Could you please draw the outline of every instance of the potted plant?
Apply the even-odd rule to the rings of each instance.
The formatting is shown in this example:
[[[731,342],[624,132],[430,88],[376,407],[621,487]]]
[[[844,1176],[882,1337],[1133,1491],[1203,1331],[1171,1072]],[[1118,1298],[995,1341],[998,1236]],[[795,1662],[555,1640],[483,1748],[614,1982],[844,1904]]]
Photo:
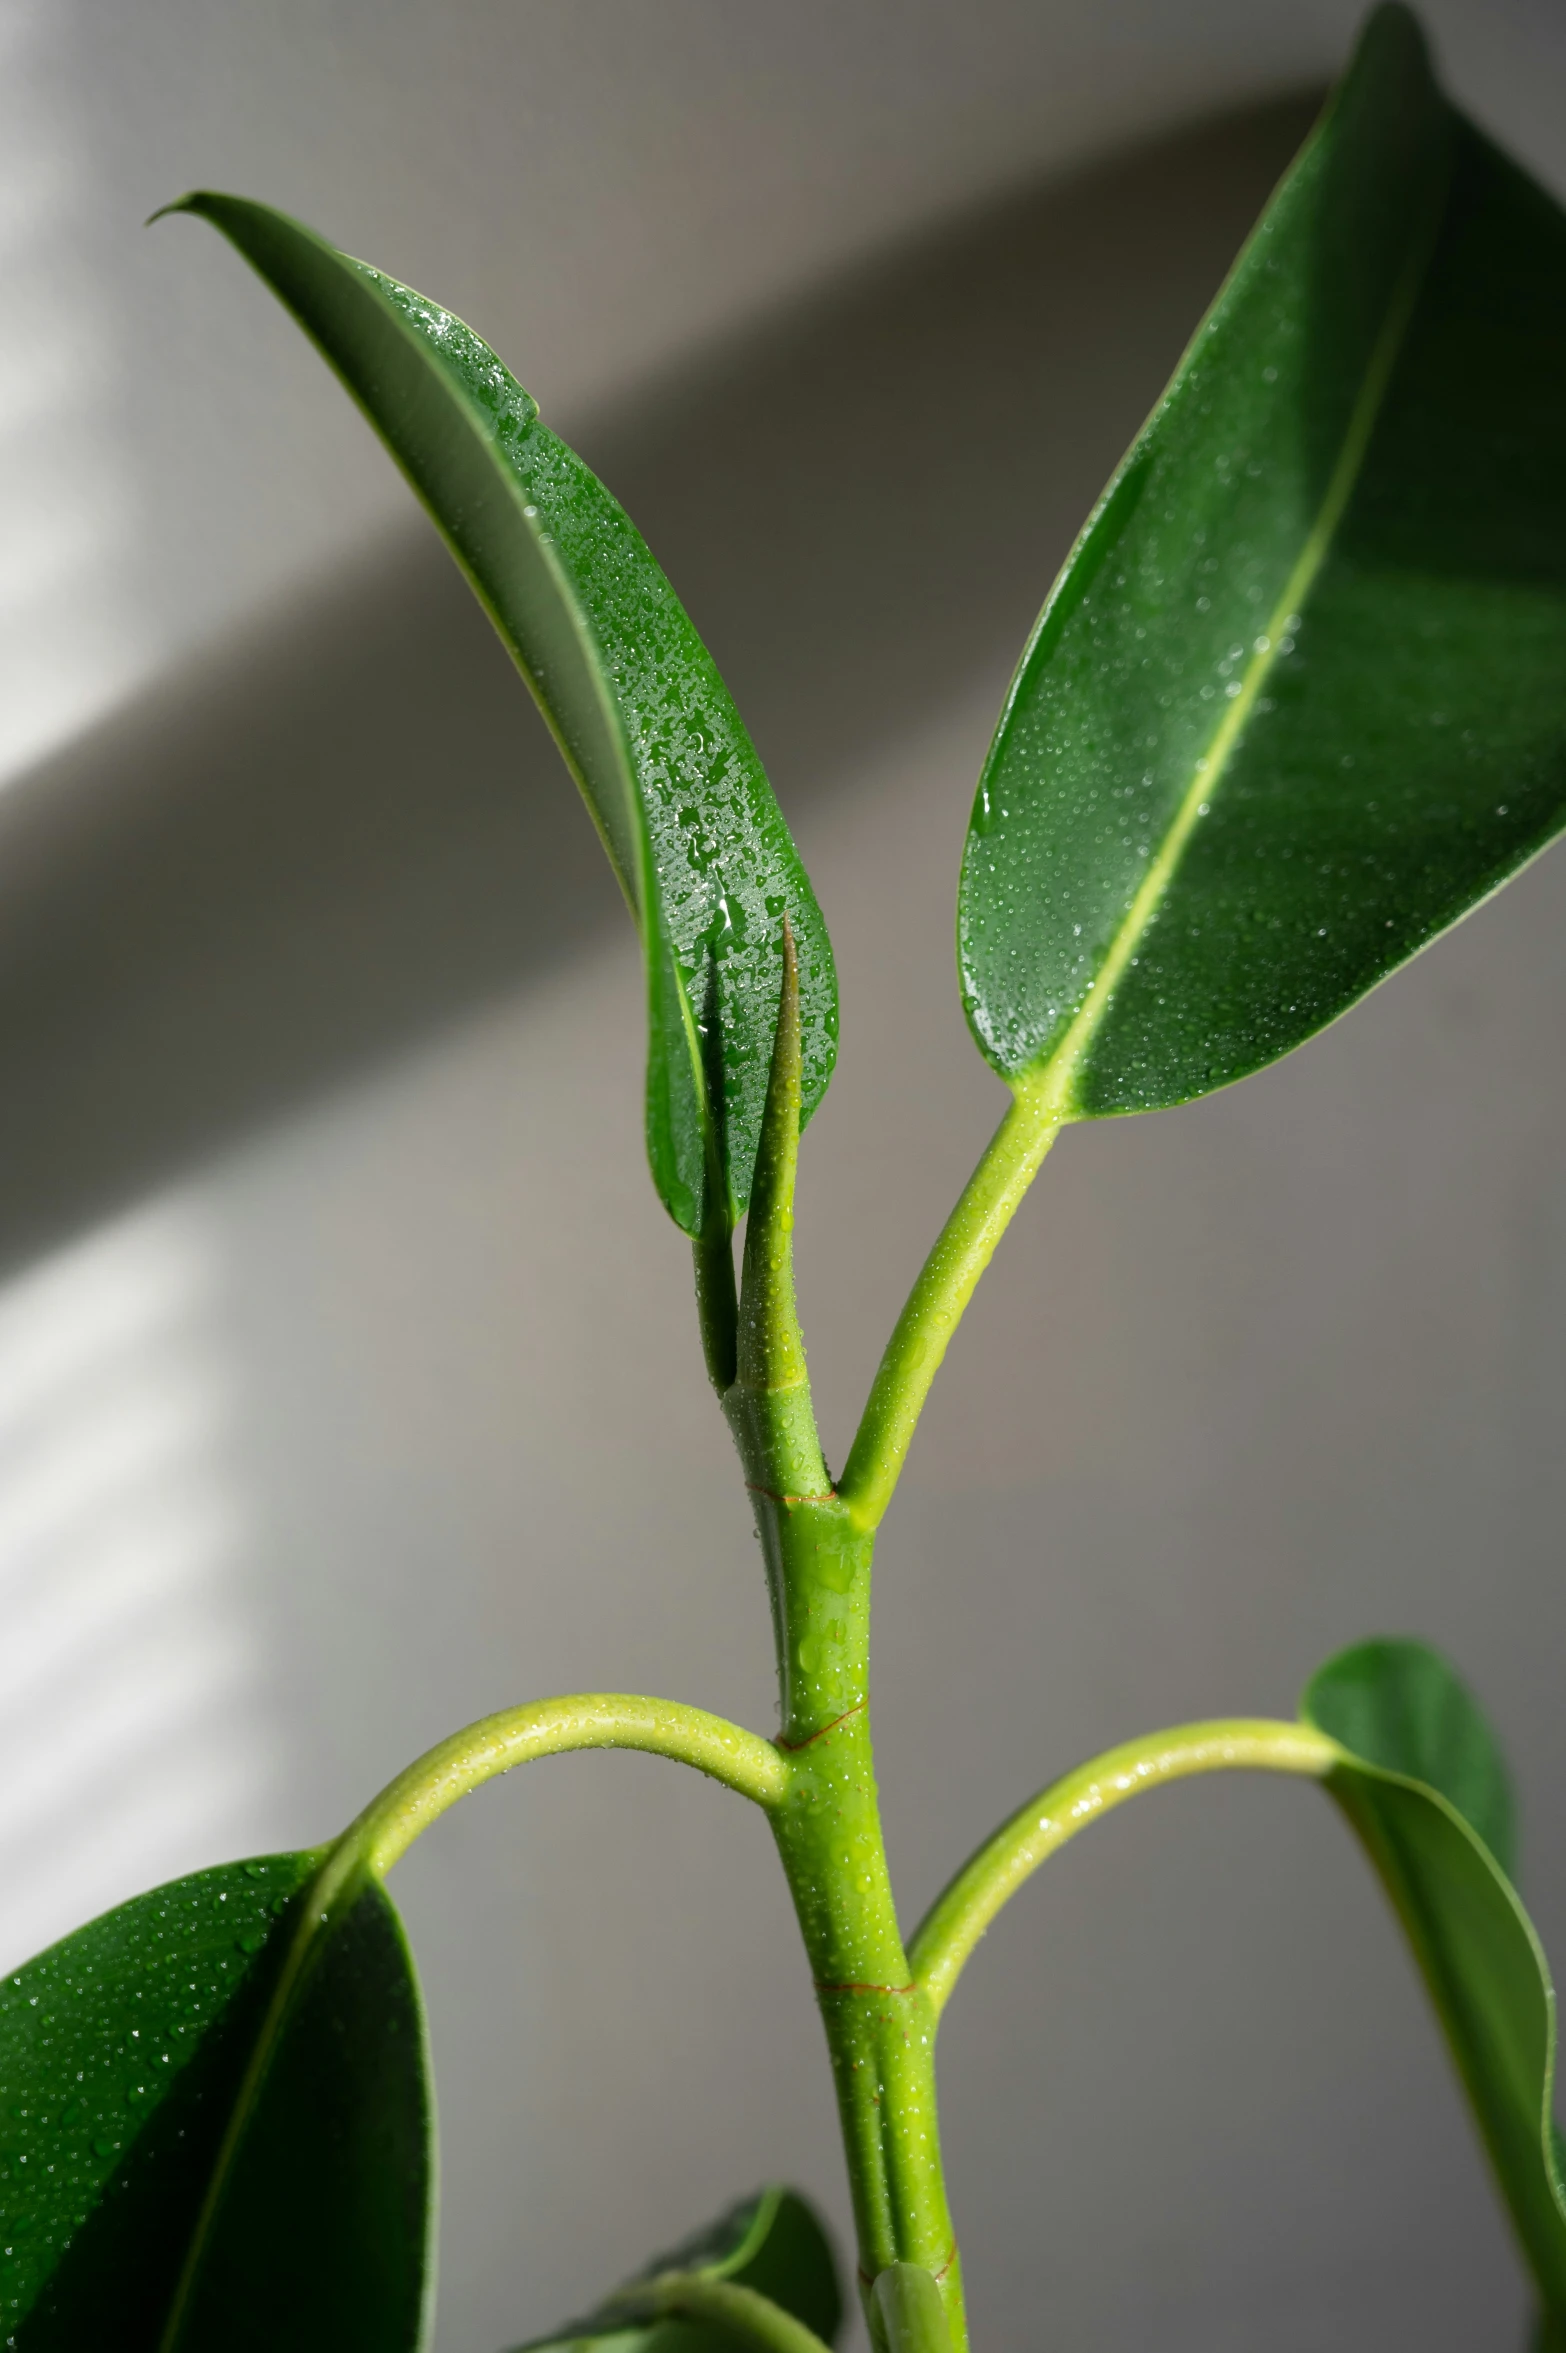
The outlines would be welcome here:
[[[484,343],[449,312],[260,203],[204,192],[175,206],[219,227],[296,316],[383,438],[459,562],[544,711],[620,880],[644,950],[647,1005],[646,1143],[655,1187],[691,1246],[702,1352],[753,1506],[772,1606],[781,1724],[771,1738],[675,1700],[602,1692],[528,1702],[467,1728],[414,1762],[329,1845],[199,1872],[95,1920],[0,1987],[0,2311],[10,2347],[413,2349],[430,2328],[432,2110],[419,1990],[385,1877],[406,1848],[464,1793],[530,1759],[586,1747],[639,1748],[697,1767],[765,1816],[794,1902],[836,2084],[866,2320],[885,2353],[930,2353],[967,2344],[959,2238],[943,2182],[935,2031],[975,1943],[1027,1876],[1101,1814],[1175,1778],[1240,1768],[1316,1779],[1369,1852],[1419,1960],[1534,2283],[1545,2344],[1566,2327],[1566,2184],[1551,2112],[1555,2005],[1543,1953],[1513,1884],[1511,1798],[1497,1745],[1453,1668],[1414,1640],[1370,1639],[1320,1669],[1292,1722],[1240,1717],[1151,1732],[1032,1794],[963,1865],[912,1935],[898,1916],[882,1838],[869,1715],[870,1572],[876,1539],[951,1335],[1026,1189],[1069,1124],[1189,1102],[1267,1065],[1325,1026],[1509,877],[1566,826],[1566,217],[1442,96],[1411,17],[1385,8],[1081,535],[1022,654],[977,790],[960,876],[957,953],[970,1030],[1011,1099],[887,1342],[851,1451],[835,1477],[822,1457],[794,1294],[792,1225],[801,1136],[831,1077],[838,1030],[833,958],[818,906],[756,755],[716,669],[635,527]],[[799,2195],[775,2186],[744,2201],[546,2342],[817,2353],[839,2328],[844,2297],[823,2227]]]

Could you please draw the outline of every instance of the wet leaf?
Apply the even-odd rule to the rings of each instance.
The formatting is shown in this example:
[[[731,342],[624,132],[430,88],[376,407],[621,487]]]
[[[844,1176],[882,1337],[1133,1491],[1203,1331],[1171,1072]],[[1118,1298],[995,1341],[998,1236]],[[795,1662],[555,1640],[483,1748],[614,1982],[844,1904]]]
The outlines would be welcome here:
[[[835,1055],[838,1004],[831,950],[818,907],[760,762],[712,659],[630,519],[572,450],[539,421],[536,405],[485,343],[451,313],[264,205],[202,191],[169,208],[201,214],[226,234],[317,343],[419,495],[534,693],[594,818],[643,936],[648,980],[647,1144],[656,1185],[673,1218],[693,1236],[735,1218],[748,1200],[781,985],[781,931],[787,915],[799,953],[804,1047],[803,1109],[807,1119],[825,1091]]]
[[[769,2299],[829,2345],[836,2341],[844,2313],[834,2254],[824,2227],[803,2196],[775,2185],[737,2204],[712,2224],[643,2266],[631,2281],[593,2313],[519,2349],[519,2353],[565,2353],[565,2348],[613,2347],[613,2353],[753,2353],[749,2340],[738,2340],[715,2323],[657,2314],[637,2305],[636,2287],[666,2274],[692,2274],[750,2289]]]
[[[1566,825],[1566,215],[1443,99],[1409,14],[1385,8],[1372,19],[1347,80],[1281,187],[1057,581],[1017,674],[985,767],[964,856],[959,952],[967,1010],[980,1049],[1009,1080],[1039,1077],[1067,1116],[1098,1116],[1177,1104],[1257,1070],[1317,1031],[1511,875]]]
[[[1566,2322],[1566,2180],[1551,2108],[1556,2036],[1554,1992],[1542,1946],[1512,1884],[1513,1813],[1505,1766],[1482,1713],[1452,1671],[1436,1654],[1415,1642],[1375,1641],[1347,1651],[1325,1665],[1306,1688],[1300,1715],[1350,1752],[1325,1783],[1365,1845],[1405,1928],[1436,2008],[1546,2312],[1557,2330]]]
[[[420,1997],[398,1918],[377,1882],[354,1881],[321,1918],[307,1901],[321,1856],[297,1853],[226,1866],[171,1883],[102,1916],[4,1980],[0,1993],[0,2335],[18,2353],[79,2353],[89,2345],[136,2353],[409,2353],[424,2342],[433,2172],[431,2108]]]

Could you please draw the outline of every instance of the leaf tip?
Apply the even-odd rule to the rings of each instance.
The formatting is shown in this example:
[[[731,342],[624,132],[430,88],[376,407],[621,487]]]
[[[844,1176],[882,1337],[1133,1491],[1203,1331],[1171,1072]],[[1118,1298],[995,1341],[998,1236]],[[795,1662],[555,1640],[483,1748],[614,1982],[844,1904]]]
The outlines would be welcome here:
[[[183,195],[156,209],[144,220],[143,227],[149,227],[168,216],[196,209],[200,201],[201,191],[188,191]]]
[[[187,191],[179,197],[158,208],[148,216],[143,225],[149,227],[170,215],[187,214],[208,219],[217,225],[220,209],[227,205],[233,205],[237,200],[213,189],[197,188]]]

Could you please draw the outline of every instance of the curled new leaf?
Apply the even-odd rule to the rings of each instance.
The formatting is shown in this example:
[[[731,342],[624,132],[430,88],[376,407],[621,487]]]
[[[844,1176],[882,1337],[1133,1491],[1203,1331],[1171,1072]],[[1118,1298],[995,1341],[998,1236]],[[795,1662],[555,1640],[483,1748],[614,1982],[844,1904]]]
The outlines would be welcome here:
[[[965,1002],[979,1047],[1008,1080],[1041,1086],[1067,1118],[1129,1112],[1183,1102],[1264,1066],[1313,1034],[1499,885],[1566,824],[1566,215],[1449,105],[1434,82],[1412,17],[1389,7],[1373,17],[1347,79],[1281,187],[1057,581],[1014,681],[981,780],[963,862],[959,945]]]
[[[1566,2192],[1552,2110],[1556,2033],[1554,1992],[1541,1944],[1512,1884],[1512,1809],[1504,1764],[1478,1707],[1443,1660],[1416,1642],[1376,1641],[1345,1652],[1319,1670],[1304,1694],[1300,1714],[1344,1750],[1325,1782],[1364,1843],[1402,1920],[1442,2023],[1544,2308],[1556,2330],[1566,2323]]]
[[[950,2332],[940,2292],[932,2275],[920,2266],[899,2261],[877,2275],[872,2296],[887,2340],[888,2353],[950,2353]]]
[[[692,1236],[728,1228],[748,1201],[780,991],[782,923],[790,921],[799,957],[806,1118],[824,1094],[835,1055],[838,1010],[831,950],[817,904],[759,760],[712,659],[632,522],[575,453],[539,421],[536,405],[484,342],[454,315],[266,205],[203,191],[170,208],[200,214],[224,232],[304,327],[365,413],[419,495],[535,695],[590,809],[643,935],[648,990],[647,1144],[656,1186],[672,1216]]]
[[[307,1852],[224,1866],[160,1887],[92,1922],[0,1983],[0,2076],[7,2104],[0,2154],[0,2339],[21,2353],[77,2353],[91,2345],[134,2353],[415,2353],[426,2336],[433,2185],[432,2118],[421,2002],[400,1925],[378,1882],[360,1876],[321,1904],[318,1855]]]
[[[808,2202],[795,2191],[775,2185],[735,2205],[714,2222],[642,2267],[636,2277],[589,2315],[533,2341],[518,2353],[585,2353],[591,2348],[612,2346],[614,2353],[754,2353],[755,2339],[733,2335],[720,2318],[659,2308],[658,2285],[671,2279],[705,2281],[750,2291],[828,2346],[834,2342],[842,2323],[843,2306],[835,2259],[825,2229]]]

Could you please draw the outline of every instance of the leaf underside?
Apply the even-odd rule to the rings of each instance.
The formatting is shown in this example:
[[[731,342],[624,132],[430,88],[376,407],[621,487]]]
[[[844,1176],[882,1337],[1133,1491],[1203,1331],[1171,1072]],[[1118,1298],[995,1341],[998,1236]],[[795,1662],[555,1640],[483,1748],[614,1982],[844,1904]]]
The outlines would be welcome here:
[[[0,2336],[20,2353],[74,2353],[99,2344],[121,2353],[329,2353],[412,2353],[424,2340],[433,2177],[432,2116],[419,1994],[399,1922],[381,1888],[369,1882],[311,1938],[281,2025],[268,2034],[271,1999],[296,1940],[319,1855],[295,1853],[225,1866],[162,1886],[87,1925],[0,1984],[0,2076],[8,2109],[0,2128]],[[213,2212],[205,2215],[228,2132],[259,2048],[265,2053]]]
[[[263,204],[203,191],[169,209],[196,212],[224,232],[316,342],[417,492],[531,688],[585,798],[643,935],[648,985],[647,1143],[656,1186],[676,1222],[693,1235],[736,1217],[748,1201],[781,986],[782,923],[791,923],[800,967],[806,1119],[824,1094],[836,1053],[837,1001],[832,953],[818,906],[758,757],[712,659],[634,525],[576,454],[539,421],[536,405],[485,343],[454,315]]]
[[[1566,824],[1566,215],[1449,106],[1433,81],[1413,18],[1387,8],[1372,18],[1349,76],[1274,199],[1060,577],[1018,671],[980,782],[963,865],[958,938],[965,1003],[980,1050],[1009,1079],[1047,1070],[1068,1115],[1097,1116],[1175,1105],[1258,1070],[1317,1031],[1511,875]]]
[[[1552,2107],[1556,2031],[1554,1994],[1543,1949],[1510,1879],[1514,1819],[1505,1768],[1484,1717],[1450,1668],[1424,1645],[1378,1640],[1347,1651],[1318,1671],[1302,1699],[1301,1716],[1353,1753],[1326,1784],[1366,1847],[1406,1930],[1444,2030],[1544,2308],[1557,2329],[1566,2321],[1566,2192]]]
[[[592,2314],[517,2349],[517,2353],[567,2353],[567,2348],[613,2348],[613,2353],[749,2353],[749,2349],[716,2324],[669,2317],[637,2319],[633,2294],[638,2283],[668,2273],[698,2273],[756,2291],[801,2321],[828,2345],[835,2342],[843,2321],[843,2302],[834,2253],[823,2225],[805,2198],[790,2189],[774,2186],[744,2200],[679,2245],[648,2261],[622,2291]]]

